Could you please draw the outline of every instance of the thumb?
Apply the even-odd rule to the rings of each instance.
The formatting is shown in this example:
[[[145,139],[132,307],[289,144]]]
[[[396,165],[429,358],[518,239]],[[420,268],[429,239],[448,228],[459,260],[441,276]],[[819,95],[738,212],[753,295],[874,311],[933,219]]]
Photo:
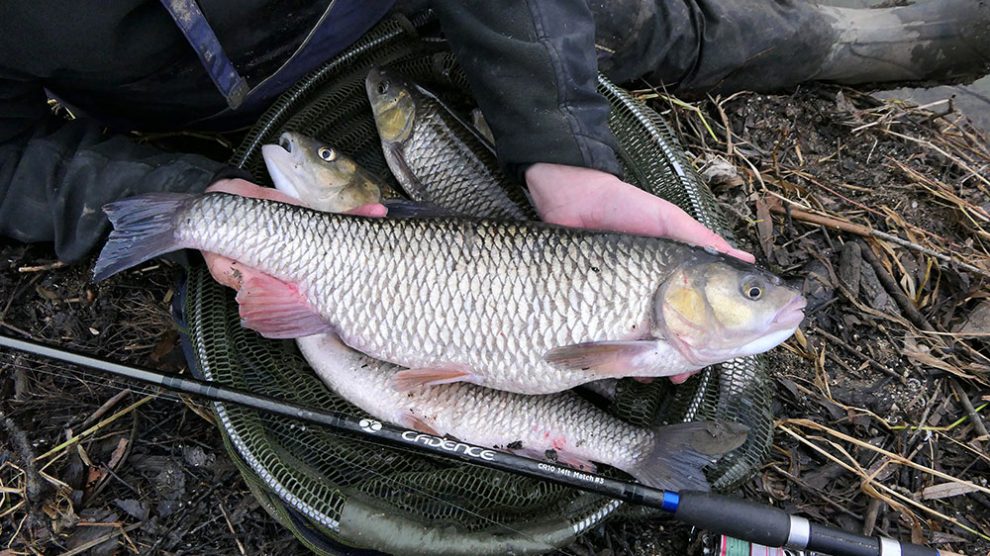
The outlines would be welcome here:
[[[378,218],[385,217],[388,211],[387,207],[380,203],[370,203],[357,207],[346,212],[345,214]]]
[[[667,233],[668,237],[701,247],[712,248],[717,251],[736,258],[748,263],[755,263],[755,257],[748,252],[734,248],[723,238],[693,218],[681,209],[665,214]]]

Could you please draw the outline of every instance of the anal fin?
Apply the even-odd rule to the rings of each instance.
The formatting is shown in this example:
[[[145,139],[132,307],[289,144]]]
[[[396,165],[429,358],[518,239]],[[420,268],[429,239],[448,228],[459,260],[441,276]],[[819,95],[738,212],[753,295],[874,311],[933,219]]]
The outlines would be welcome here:
[[[401,392],[409,391],[421,387],[465,381],[474,382],[475,375],[466,369],[458,367],[451,367],[447,368],[423,368],[407,369],[396,373],[391,379],[392,387]]]
[[[407,413],[402,416],[400,420],[402,426],[421,432],[435,436],[442,437],[443,435],[423,419],[411,413]]]

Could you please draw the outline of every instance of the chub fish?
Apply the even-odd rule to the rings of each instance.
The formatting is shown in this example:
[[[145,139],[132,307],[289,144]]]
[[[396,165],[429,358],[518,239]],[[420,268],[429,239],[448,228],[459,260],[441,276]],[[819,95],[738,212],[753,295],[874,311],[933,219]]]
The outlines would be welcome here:
[[[332,334],[299,338],[297,342],[303,354],[320,378],[340,395],[377,418],[436,436],[448,435],[468,443],[505,450],[536,459],[545,459],[548,454],[559,462],[588,471],[596,470],[595,461],[621,469],[643,483],[656,488],[709,490],[702,468],[744,443],[747,428],[740,424],[725,422],[695,422],[649,428],[635,427],[608,414],[571,392],[532,396],[499,391],[464,383],[422,387],[401,393],[390,387],[391,379],[403,368],[368,357],[345,346]]]
[[[122,200],[104,207],[115,227],[93,271],[98,280],[160,254],[186,247],[227,256],[266,275],[245,281],[238,295],[243,323],[269,337],[288,338],[332,331],[355,350],[408,368],[396,374],[392,384],[405,391],[423,385],[464,381],[526,395],[557,392],[600,378],[627,376],[672,376],[735,357],[767,351],[790,336],[803,317],[804,297],[772,274],[729,257],[665,239],[559,227],[536,222],[505,222],[464,218],[379,219],[322,213],[291,205],[218,193],[201,195],[157,194]]]

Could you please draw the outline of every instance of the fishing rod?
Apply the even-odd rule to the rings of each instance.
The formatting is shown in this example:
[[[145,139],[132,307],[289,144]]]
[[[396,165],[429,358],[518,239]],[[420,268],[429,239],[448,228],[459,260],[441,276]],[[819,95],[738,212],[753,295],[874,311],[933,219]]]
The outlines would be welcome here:
[[[370,418],[358,418],[336,412],[323,411],[212,383],[119,364],[35,343],[0,336],[0,346],[101,371],[215,401],[232,403],[325,426],[336,431],[354,434],[377,444],[397,446],[560,484],[671,513],[675,519],[703,529],[771,547],[782,547],[826,553],[835,556],[955,556],[959,555],[884,537],[866,536],[819,524],[766,505],[705,492],[685,490],[676,492],[610,478],[548,462],[536,460],[451,439],[393,426]]]

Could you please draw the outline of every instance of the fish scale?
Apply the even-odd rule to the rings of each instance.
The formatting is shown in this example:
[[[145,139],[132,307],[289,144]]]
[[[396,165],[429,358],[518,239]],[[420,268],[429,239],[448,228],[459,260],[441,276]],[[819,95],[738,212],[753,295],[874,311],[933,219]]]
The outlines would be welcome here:
[[[419,182],[443,184],[442,187],[417,188],[407,176],[399,176],[400,181],[414,199],[426,201],[445,207],[450,206],[462,207],[465,214],[487,214],[493,217],[517,219],[531,219],[536,216],[522,208],[528,206],[521,191],[513,196],[510,188],[520,189],[515,184],[509,184],[493,155],[463,129],[462,124],[451,118],[440,104],[426,97],[417,97],[416,123],[411,137],[398,148],[405,163]]]
[[[336,329],[347,344],[370,355],[411,368],[463,366],[475,373],[477,382],[498,389],[531,394],[557,392],[603,376],[591,371],[561,369],[545,362],[542,356],[555,347],[591,341],[620,340],[648,333],[654,291],[672,269],[667,262],[704,261],[718,258],[702,250],[662,239],[554,227],[537,223],[507,223],[466,219],[370,219],[320,213],[293,206],[223,194],[208,194],[187,202],[177,234],[184,245],[229,256],[281,280],[296,284],[319,314]],[[446,342],[431,342],[431,350],[424,349],[424,337],[416,331],[420,322],[433,322],[438,329],[456,331]],[[494,333],[513,339],[498,347],[485,341]],[[502,284],[499,295],[492,293],[496,283]],[[451,261],[464,266],[451,272]]]

